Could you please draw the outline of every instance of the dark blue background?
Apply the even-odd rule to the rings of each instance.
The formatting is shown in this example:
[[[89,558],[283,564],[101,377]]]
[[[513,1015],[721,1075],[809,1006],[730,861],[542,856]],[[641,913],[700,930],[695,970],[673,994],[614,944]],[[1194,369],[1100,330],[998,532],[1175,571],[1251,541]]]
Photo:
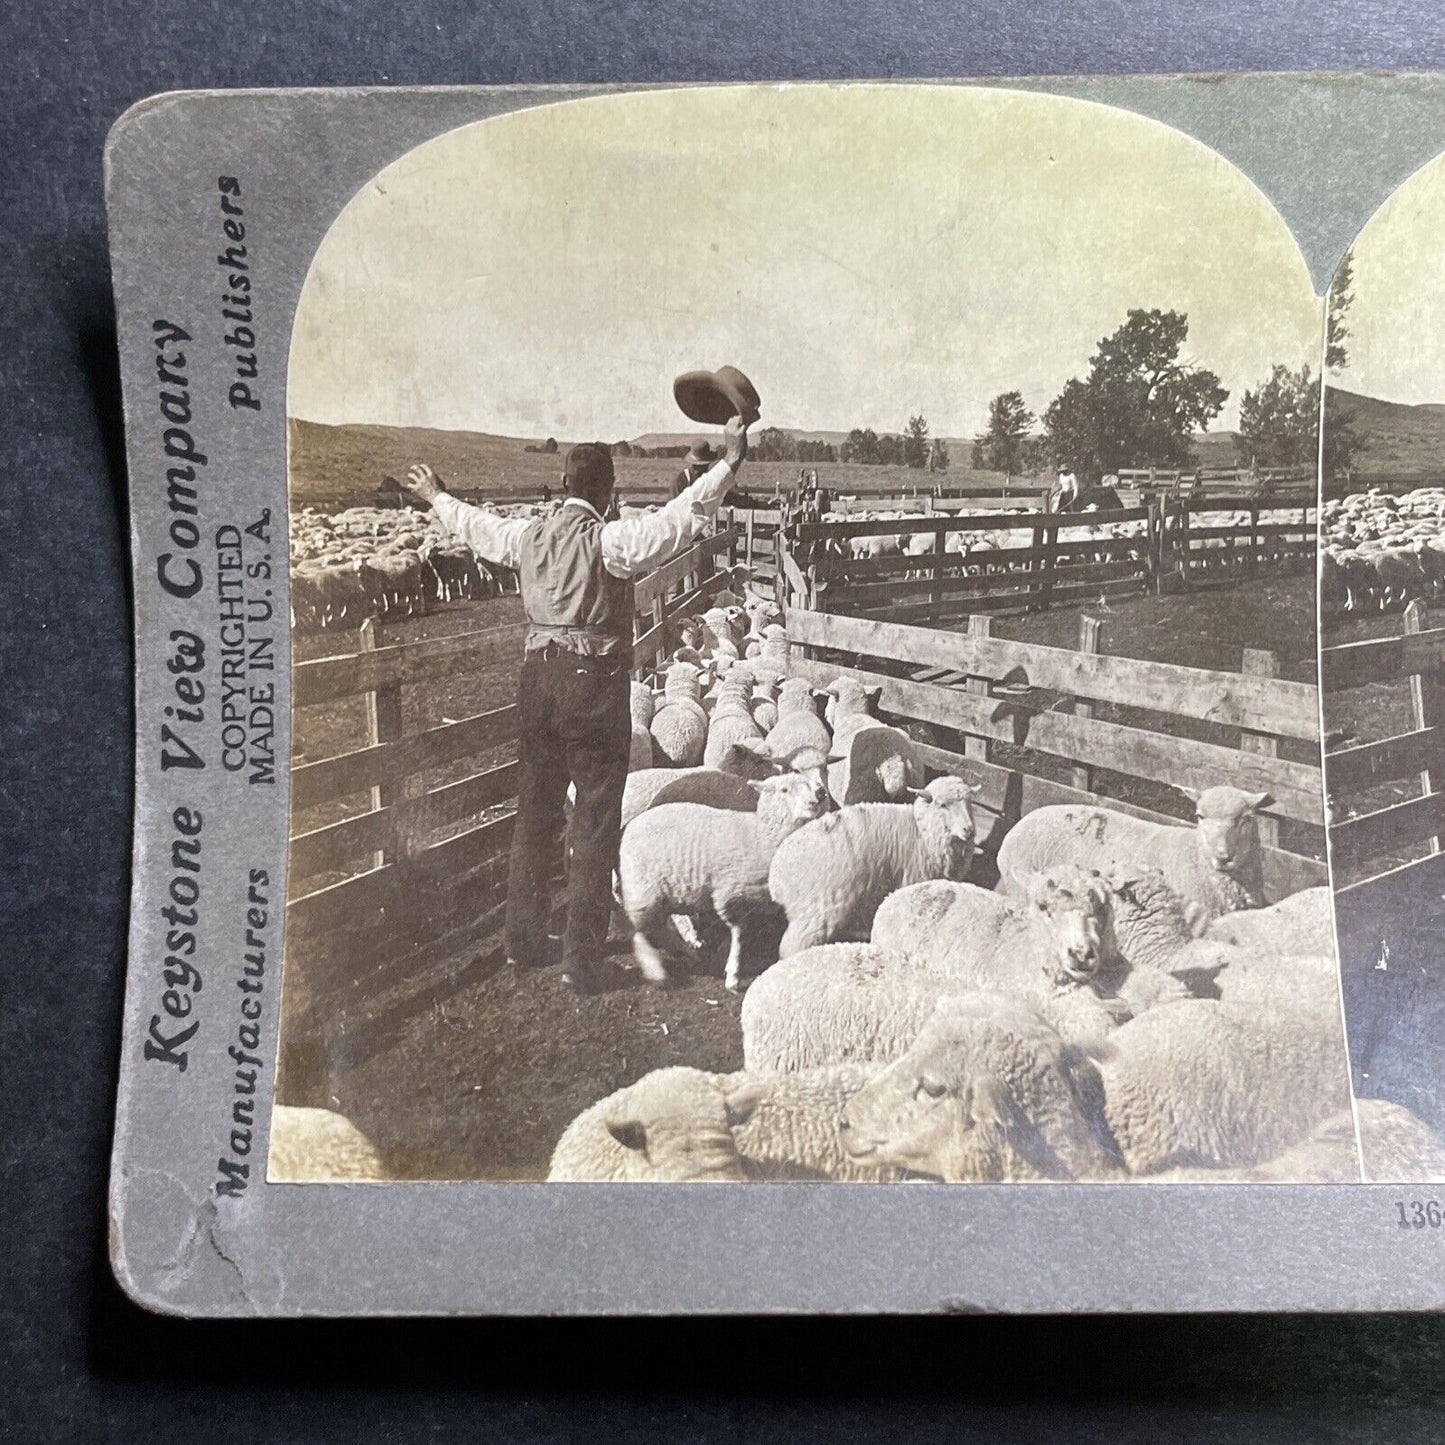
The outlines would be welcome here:
[[[126,501],[99,157],[108,125],[133,101],[159,90],[200,87],[1445,66],[1445,18],[1434,3],[1121,4],[803,3],[572,6],[417,0],[393,10],[371,0],[11,4],[0,22],[0,455],[0,698],[0,979],[3,1241],[0,1245],[0,1435],[7,1439],[124,1439],[715,1438],[1031,1440],[1067,1433],[1100,1440],[1290,1438],[1441,1438],[1445,1324],[1430,1318],[1202,1320],[247,1324],[185,1324],[148,1317],[120,1298],[106,1265],[104,1204],[123,970],[132,785]]]

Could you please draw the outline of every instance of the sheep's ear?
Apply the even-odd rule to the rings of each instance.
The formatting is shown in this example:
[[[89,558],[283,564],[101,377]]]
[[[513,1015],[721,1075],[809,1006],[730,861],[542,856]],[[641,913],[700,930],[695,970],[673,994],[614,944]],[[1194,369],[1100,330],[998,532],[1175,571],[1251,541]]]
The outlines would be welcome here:
[[[767,1094],[764,1085],[758,1081],[748,1081],[728,1093],[725,1099],[725,1104],[727,1123],[730,1128],[735,1128],[747,1123]]]
[[[880,701],[882,690],[881,684],[863,688],[865,697],[868,702],[876,705]]]
[[[1257,811],[1272,805],[1275,801],[1273,797],[1269,792],[1265,791],[1257,794],[1245,795],[1252,811]]]
[[[760,794],[764,789],[764,781],[755,779],[744,779],[744,784]]]
[[[647,1147],[646,1131],[644,1125],[636,1120],[609,1120],[606,1126],[611,1136],[623,1147],[644,1154]]]

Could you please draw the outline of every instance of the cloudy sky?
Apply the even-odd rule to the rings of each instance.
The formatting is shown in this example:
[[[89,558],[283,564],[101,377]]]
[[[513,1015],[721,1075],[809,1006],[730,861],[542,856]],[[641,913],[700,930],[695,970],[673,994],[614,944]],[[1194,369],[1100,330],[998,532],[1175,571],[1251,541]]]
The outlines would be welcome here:
[[[1319,306],[1289,231],[1249,180],[1206,148],[1155,122],[1087,102],[989,89],[863,86],[684,89],[561,103],[467,126],[417,148],[383,172],[346,207],[320,248],[299,307],[289,374],[289,412],[314,421],[404,424],[574,439],[686,427],[671,397],[671,377],[689,368],[739,365],[760,388],[765,425],[900,430],[910,412],[923,411],[936,435],[972,435],[982,428],[991,395],[1017,387],[1039,412],[1133,307],[1183,308],[1192,321],[1187,356],[1217,370],[1232,396],[1220,425],[1234,424],[1239,393],[1280,361],[1293,366],[1318,359]]]
[[[1354,245],[1354,300],[1348,316],[1348,367],[1329,379],[1345,388],[1393,401],[1409,403],[1445,403],[1445,217],[1445,157],[1428,164],[1403,184],[1366,225]]]

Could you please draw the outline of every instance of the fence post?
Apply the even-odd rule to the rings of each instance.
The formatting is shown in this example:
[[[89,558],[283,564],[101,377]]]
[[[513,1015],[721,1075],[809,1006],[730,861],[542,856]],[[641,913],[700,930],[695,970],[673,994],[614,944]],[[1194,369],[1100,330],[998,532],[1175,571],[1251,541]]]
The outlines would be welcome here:
[[[964,734],[964,757],[981,762],[988,762],[989,740],[985,735]],[[991,618],[986,614],[972,613],[969,617],[968,633],[972,640],[988,640],[991,632]],[[965,680],[965,691],[971,696],[986,698],[990,695],[990,680],[988,676],[969,674]]]
[[[365,693],[367,746],[396,741],[402,736],[401,686],[394,684]],[[404,842],[396,836],[394,815],[385,844],[372,855],[372,868],[378,868],[395,861]],[[393,784],[376,784],[370,788],[370,805],[372,810],[393,806],[401,796],[399,788]],[[378,621],[369,616],[361,625],[359,644],[361,651],[374,651],[380,646]]]
[[[932,572],[930,603],[930,616],[932,624],[937,626],[941,619],[943,596],[943,570],[945,535],[944,527],[940,524],[934,530],[934,552]]]
[[[1085,654],[1097,654],[1103,651],[1104,619],[1081,614],[1079,621],[1079,635],[1078,652]],[[1089,766],[1077,764],[1070,768],[1070,782],[1073,787],[1085,792],[1093,793],[1093,770]],[[1089,701],[1075,699],[1070,710],[1075,717],[1088,719],[1094,716],[1094,704]]]
[[[1279,677],[1279,665],[1277,653],[1267,650],[1248,648],[1243,650],[1242,671],[1244,675],[1272,678]],[[1241,751],[1260,756],[1278,756],[1278,740],[1273,736],[1242,729],[1240,746]],[[1279,825],[1277,819],[1261,816],[1258,820],[1258,832],[1261,843],[1273,848],[1279,847]]]
[[[1410,674],[1410,687],[1413,730],[1421,730],[1445,722],[1445,694],[1437,672],[1428,676],[1418,673]],[[1426,609],[1421,599],[1414,599],[1406,607],[1404,617],[1404,633],[1415,634],[1425,629]],[[1427,767],[1418,775],[1422,796],[1438,792],[1438,781],[1431,769]],[[1441,851],[1441,837],[1433,834],[1427,841],[1430,853],[1437,854]]]

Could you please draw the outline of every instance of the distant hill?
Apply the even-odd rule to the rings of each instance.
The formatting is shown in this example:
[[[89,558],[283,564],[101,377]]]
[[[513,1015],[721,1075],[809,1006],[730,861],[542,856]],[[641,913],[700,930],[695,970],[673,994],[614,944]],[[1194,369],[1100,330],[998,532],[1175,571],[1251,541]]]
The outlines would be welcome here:
[[[650,449],[658,447],[672,447],[689,444],[701,437],[713,437],[719,429],[701,426],[695,431],[653,432],[629,439],[632,445]],[[818,442],[839,446],[846,440],[849,433],[845,431],[813,430],[798,428],[775,428],[786,436],[796,441]],[[951,453],[960,448],[971,449],[973,438],[944,437]]]
[[[1357,478],[1400,479],[1445,476],[1445,403],[1409,404],[1392,402],[1334,387],[1326,387],[1325,422],[1327,428],[1333,419],[1345,418],[1359,442],[1351,468]]]

